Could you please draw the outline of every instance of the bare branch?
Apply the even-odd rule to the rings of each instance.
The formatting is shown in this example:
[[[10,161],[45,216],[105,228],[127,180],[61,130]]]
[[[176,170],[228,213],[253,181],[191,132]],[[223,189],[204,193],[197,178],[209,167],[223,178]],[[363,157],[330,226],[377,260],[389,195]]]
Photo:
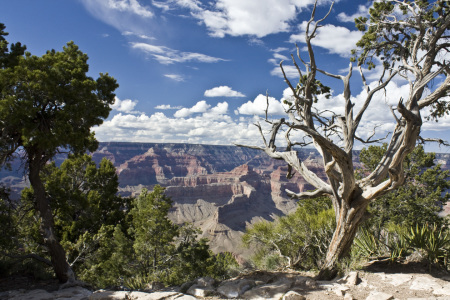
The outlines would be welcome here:
[[[449,142],[446,141],[442,139],[438,138],[423,138],[420,136],[419,135],[418,140],[419,144],[425,144],[427,142],[435,142],[439,144],[440,147],[442,145],[448,147],[450,146]]]
[[[310,192],[306,192],[296,193],[288,189],[285,190],[288,196],[294,199],[300,199],[298,200],[305,199],[309,199],[314,198],[325,195],[331,195],[330,191],[326,189],[318,189],[314,191]]]

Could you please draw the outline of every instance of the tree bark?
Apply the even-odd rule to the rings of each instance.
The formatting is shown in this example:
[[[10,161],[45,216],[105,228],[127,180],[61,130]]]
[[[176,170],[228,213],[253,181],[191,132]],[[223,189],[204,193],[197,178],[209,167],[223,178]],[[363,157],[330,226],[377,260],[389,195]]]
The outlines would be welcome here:
[[[333,235],[332,240],[328,248],[325,260],[317,277],[318,279],[325,280],[329,280],[335,277],[337,273],[337,262],[348,255],[351,249],[352,244],[369,202],[359,196],[350,202],[351,204],[351,208],[345,205],[341,205],[335,231]]]
[[[40,177],[41,164],[40,160],[35,158],[29,162],[29,177],[30,183],[33,188],[35,199],[35,206],[36,210],[39,214],[40,220],[40,232],[43,238],[44,243],[47,248],[51,258],[51,263],[57,278],[62,283],[75,280],[74,274],[67,261],[64,250],[59,242],[54,230],[54,222],[50,204],[46,194],[44,186]]]

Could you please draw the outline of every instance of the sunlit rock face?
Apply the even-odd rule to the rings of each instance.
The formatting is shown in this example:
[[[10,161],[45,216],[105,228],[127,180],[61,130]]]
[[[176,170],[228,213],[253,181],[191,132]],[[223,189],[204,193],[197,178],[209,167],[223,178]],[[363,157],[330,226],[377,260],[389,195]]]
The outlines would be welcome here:
[[[189,222],[203,230],[203,236],[208,238],[212,249],[217,252],[229,251],[239,255],[246,255],[246,250],[241,247],[240,238],[246,226],[260,220],[271,220],[296,209],[296,202],[286,196],[285,189],[298,192],[313,188],[297,173],[290,179],[286,179],[287,167],[283,162],[271,159],[260,151],[232,146],[223,146],[174,144],[101,143],[98,151],[93,154],[93,160],[100,161],[104,156],[115,163],[119,177],[121,195],[136,195],[144,188],[151,189],[154,185],[159,184],[166,187],[166,194],[173,199],[173,207],[170,213],[171,220],[179,224]],[[309,149],[298,154],[319,176],[324,177],[319,158],[314,150]]]
[[[297,192],[313,189],[299,174],[294,174],[291,179],[286,179],[287,167],[284,162],[271,159],[261,151],[231,146],[197,145],[191,144],[141,143],[112,143],[101,143],[97,151],[91,154],[96,163],[105,157],[112,161],[116,167],[119,176],[120,194],[124,196],[134,196],[139,194],[143,188],[152,189],[154,185],[159,184],[166,187],[166,194],[172,198],[173,204],[170,216],[173,221],[180,224],[187,222],[192,223],[203,231],[203,236],[209,238],[211,247],[216,252],[227,251],[246,256],[246,250],[241,247],[240,239],[246,226],[260,220],[271,220],[296,209],[296,202],[286,196],[286,189]],[[27,186],[20,161],[16,160],[12,162],[12,171],[0,170],[0,183],[11,187],[17,199],[22,187]],[[298,157],[314,172],[320,177],[325,179],[320,156],[314,149],[299,149]],[[450,154],[437,154],[436,162],[442,164],[443,169],[449,169]],[[358,160],[359,152],[353,153],[355,169],[360,167]],[[61,155],[56,157],[56,163],[60,164],[65,157]],[[445,207],[445,213],[450,212],[450,208]]]

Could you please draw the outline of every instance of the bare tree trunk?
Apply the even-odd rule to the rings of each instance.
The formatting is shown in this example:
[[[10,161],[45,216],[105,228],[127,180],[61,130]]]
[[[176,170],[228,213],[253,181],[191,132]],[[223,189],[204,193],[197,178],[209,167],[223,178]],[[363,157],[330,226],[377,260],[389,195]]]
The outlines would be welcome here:
[[[48,249],[51,258],[51,262],[56,276],[61,283],[65,283],[69,281],[75,281],[74,274],[66,259],[65,252],[57,238],[54,231],[54,222],[49,200],[46,196],[45,189],[40,177],[40,161],[37,159],[32,159],[29,164],[29,178],[31,186],[33,187],[35,199],[35,206],[36,210],[39,214],[41,220],[40,225],[40,231],[45,245]]]
[[[351,202],[352,204],[350,208],[349,207],[341,206],[334,234],[331,242],[328,248],[324,263],[317,277],[318,279],[327,280],[334,278],[337,273],[337,262],[349,254],[352,245],[360,223],[361,222],[369,202],[359,197]]]

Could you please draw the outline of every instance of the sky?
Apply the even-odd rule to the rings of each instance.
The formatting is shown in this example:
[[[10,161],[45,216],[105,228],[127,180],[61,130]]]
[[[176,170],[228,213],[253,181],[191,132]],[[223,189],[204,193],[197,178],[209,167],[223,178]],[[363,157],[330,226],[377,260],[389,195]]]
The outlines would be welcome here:
[[[291,96],[278,65],[283,60],[288,78],[295,84],[299,76],[289,56],[296,53],[296,42],[302,57],[306,58],[304,38],[305,25],[311,14],[314,0],[63,0],[0,0],[0,23],[6,24],[7,40],[11,43],[21,41],[33,55],[41,55],[51,48],[60,51],[67,42],[74,41],[89,57],[89,75],[96,78],[99,73],[108,73],[116,79],[120,85],[116,92],[116,101],[109,116],[100,127],[93,128],[99,141],[200,143],[226,145],[234,144],[261,145],[261,137],[254,123],[261,122],[266,130],[263,120],[267,94],[269,98],[269,119],[279,119],[284,113],[282,100]],[[340,0],[335,2],[331,12],[313,42],[318,67],[336,74],[347,73],[351,50],[362,35],[354,26],[354,17],[368,14],[368,0]],[[389,105],[395,105],[408,90],[406,82],[394,81],[387,88],[385,93],[380,93],[370,106],[358,131],[359,137],[368,138],[376,127],[375,137],[383,137],[394,128],[395,121],[389,110]],[[337,80],[319,76],[320,81],[332,88],[332,98],[319,100],[318,108],[343,112],[342,83]],[[425,122],[422,128],[422,137],[439,137],[450,141],[450,117],[437,122]],[[355,67],[351,83],[355,108],[359,107],[364,94],[359,74]],[[321,0],[316,13],[317,18],[323,18],[329,9],[331,1]],[[368,84],[375,85],[380,69],[372,71],[365,70]],[[432,144],[426,150],[447,153],[450,149]]]

